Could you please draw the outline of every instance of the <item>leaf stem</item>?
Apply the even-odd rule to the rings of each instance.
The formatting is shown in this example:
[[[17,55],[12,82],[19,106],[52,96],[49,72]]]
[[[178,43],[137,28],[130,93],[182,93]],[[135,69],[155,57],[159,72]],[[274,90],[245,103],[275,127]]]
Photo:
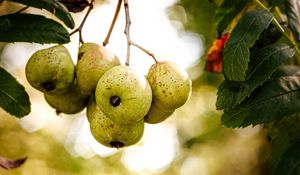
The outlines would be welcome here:
[[[272,19],[273,24],[276,26],[276,27],[288,40],[293,46],[295,50],[297,57],[300,58],[300,51],[297,45],[294,41],[295,40],[292,40],[285,30],[284,30],[278,21],[274,16]],[[270,8],[267,8],[264,4],[259,1],[261,0],[255,0],[258,5],[265,10],[270,11]]]
[[[106,46],[109,42],[110,36],[113,30],[114,26],[119,14],[122,2],[122,0],[118,0],[118,2],[115,12],[112,22],[106,37],[104,41],[103,42],[103,46]]]
[[[87,18],[89,15],[94,6],[94,4],[95,0],[91,0],[90,4],[89,2],[89,7],[81,23],[78,28],[77,28],[69,34],[70,36],[77,32],[79,32],[79,41],[82,45],[84,42],[82,35],[82,30]]]

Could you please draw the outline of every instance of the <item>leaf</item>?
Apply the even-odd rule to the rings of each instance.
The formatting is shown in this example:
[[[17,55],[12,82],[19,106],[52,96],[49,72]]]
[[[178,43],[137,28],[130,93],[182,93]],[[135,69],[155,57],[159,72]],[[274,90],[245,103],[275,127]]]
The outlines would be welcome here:
[[[283,155],[280,160],[276,169],[274,173],[274,175],[283,175],[281,174],[288,175],[297,175],[300,173],[299,169],[300,171],[300,139],[299,139],[294,143],[293,143]]]
[[[248,67],[248,63],[250,58],[249,48],[253,46],[255,42],[259,37],[264,30],[270,23],[273,17],[272,14],[264,10],[255,10],[244,15],[233,30],[225,46],[224,52],[223,63],[223,68],[225,77],[229,80],[234,81],[244,81],[246,76],[246,72]]]
[[[50,12],[56,16],[63,21],[66,25],[72,29],[74,28],[75,24],[73,19],[71,15],[68,11],[65,6],[61,4],[58,0],[7,0],[10,1],[17,2],[25,5],[42,9],[44,9]]]
[[[272,6],[276,6],[280,5],[286,1],[287,0],[268,0],[270,5]]]
[[[253,125],[270,122],[276,119],[279,119],[287,115],[293,114],[299,112],[300,112],[300,76],[285,76],[277,79],[271,80],[265,83],[260,87],[255,90],[248,99],[244,101],[239,105],[232,109],[225,109],[223,116],[221,121],[223,125],[230,127],[245,127],[252,124]]]
[[[237,85],[229,85],[230,82],[226,81],[226,80],[220,85],[218,93],[217,104],[216,102],[217,109],[221,109],[226,108],[224,109],[232,108],[239,104],[249,96],[255,89],[266,81],[270,77],[277,67],[284,63],[287,59],[293,56],[295,52],[291,46],[284,44],[274,44],[265,47],[261,49],[255,54],[251,58],[250,67],[254,67],[253,68],[246,78],[246,81]]]
[[[286,8],[286,13],[289,25],[290,25],[292,32],[294,37],[297,42],[300,42],[300,1],[298,0],[286,0],[286,4],[285,2]]]
[[[273,133],[272,143],[271,144],[272,146],[270,155],[269,159],[271,166],[274,172],[276,170],[279,162],[284,154],[294,142],[300,138],[300,127],[299,123],[300,119],[300,115],[296,113],[296,115],[287,116],[278,121],[272,123],[270,128],[267,128],[268,133],[272,134]]]
[[[5,42],[25,42],[48,43],[66,43],[70,42],[69,34],[67,30],[60,24],[54,21],[43,16],[28,14],[10,14],[8,15],[0,16],[0,41]]]
[[[83,11],[89,4],[90,3],[86,0],[59,0],[61,3],[65,5],[70,12],[75,12],[75,13]]]
[[[0,167],[4,168],[5,169],[14,169],[19,167],[25,162],[27,158],[25,157],[26,158],[22,158],[14,160],[10,160],[1,156],[0,157]]]
[[[7,71],[0,67],[0,107],[1,107],[9,113],[19,118],[29,114],[30,110],[30,104],[29,97],[25,90],[23,86],[18,83],[14,77],[10,75]]]
[[[222,33],[236,16],[237,16],[246,5],[249,1],[250,0],[224,0],[221,5],[216,11],[216,15],[214,21],[214,25],[216,29],[217,33],[217,34],[219,37]]]

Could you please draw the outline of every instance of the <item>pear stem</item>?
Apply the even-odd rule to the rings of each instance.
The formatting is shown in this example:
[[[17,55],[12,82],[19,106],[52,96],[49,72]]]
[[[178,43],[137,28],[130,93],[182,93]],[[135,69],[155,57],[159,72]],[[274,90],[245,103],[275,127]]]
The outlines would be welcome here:
[[[87,19],[87,18],[89,15],[94,6],[94,4],[95,0],[91,0],[90,4],[89,2],[89,7],[81,23],[78,28],[77,28],[69,34],[70,36],[77,32],[79,32],[79,41],[82,45],[84,42],[82,35],[82,30],[85,23]]]
[[[131,43],[130,38],[130,26],[131,22],[130,18],[129,9],[128,0],[124,0],[124,2],[125,15],[126,21],[125,30],[124,32],[127,38],[127,54],[126,61],[125,65],[128,66],[129,66],[130,58],[130,47]]]
[[[106,46],[109,42],[110,37],[113,30],[114,26],[119,14],[122,2],[122,0],[118,0],[118,2],[115,12],[112,22],[106,37],[104,41],[103,42],[103,46]]]
[[[127,37],[127,54],[125,66],[129,66],[130,58],[130,46],[132,45],[136,47],[141,50],[147,54],[152,57],[156,64],[158,62],[156,58],[153,53],[144,48],[136,43],[132,41],[131,42],[130,35],[130,28],[131,22],[130,18],[129,9],[128,0],[124,0],[124,5],[126,21],[125,31],[124,32]]]

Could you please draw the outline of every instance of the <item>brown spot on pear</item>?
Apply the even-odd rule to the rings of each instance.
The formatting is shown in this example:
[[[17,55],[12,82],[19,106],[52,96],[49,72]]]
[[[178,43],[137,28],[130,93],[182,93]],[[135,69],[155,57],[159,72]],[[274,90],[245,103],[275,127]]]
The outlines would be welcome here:
[[[187,72],[179,67],[174,63],[170,61],[165,61],[163,62],[159,62],[151,66],[147,76],[148,81],[152,89],[153,93],[153,104],[158,108],[163,111],[171,111],[176,109],[180,107],[186,103],[191,94],[191,81],[188,77]]]
[[[144,122],[143,120],[139,121],[134,124],[130,125],[126,125],[118,124],[114,122],[104,114],[96,103],[94,97],[91,97],[89,103],[87,107],[87,117],[90,123],[90,129],[92,134],[97,141],[102,144],[108,147],[119,148],[132,145],[136,143],[142,138],[144,130]]]
[[[75,83],[68,91],[62,94],[55,95],[45,94],[44,93],[44,97],[48,104],[55,109],[57,109],[55,110],[60,113],[70,114],[74,114],[79,112],[83,110],[86,106],[88,102],[89,96],[81,93],[79,88],[77,84]]]
[[[27,80],[31,86],[38,90],[47,94],[60,94],[65,92],[73,85],[75,77],[75,66],[70,55],[68,51],[63,45],[57,45],[52,47],[40,50],[34,53],[29,59],[26,65],[26,76]]]
[[[107,49],[95,43],[83,43],[81,47],[79,48],[78,57],[78,62],[76,66],[76,77],[79,87],[81,91],[87,94],[93,94],[95,90],[97,83],[102,75],[108,70],[113,67],[121,64],[120,63],[120,62],[117,56],[116,56]]]
[[[163,111],[158,108],[155,104],[152,104],[152,105],[146,116],[144,117],[144,121],[147,123],[152,124],[156,124],[164,121],[174,113],[174,109],[173,111]]]
[[[151,106],[152,98],[152,91],[148,82],[145,77],[137,72],[131,68],[127,66],[116,66],[104,73],[104,75],[100,79],[97,85],[95,93],[96,102],[105,115],[115,122],[122,125],[127,124],[129,125],[137,122],[143,119],[143,118],[147,113]]]

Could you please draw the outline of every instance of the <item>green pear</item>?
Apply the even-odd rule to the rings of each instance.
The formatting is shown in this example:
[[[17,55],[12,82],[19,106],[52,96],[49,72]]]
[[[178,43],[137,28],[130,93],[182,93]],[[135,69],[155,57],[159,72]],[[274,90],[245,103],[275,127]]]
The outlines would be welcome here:
[[[88,102],[89,96],[81,93],[81,92],[77,84],[75,83],[68,91],[62,94],[55,95],[45,94],[44,93],[44,97],[48,104],[52,107],[56,109],[57,113],[74,114],[79,112],[83,110],[86,106]]]
[[[93,94],[95,90],[97,83],[100,78],[106,71],[115,66],[120,65],[120,62],[117,56],[116,56],[104,47],[101,46],[95,43],[83,43],[81,47],[79,48],[78,57],[78,62],[76,66],[76,77],[78,84],[79,87],[83,93],[89,94]]]
[[[152,89],[153,93],[153,104],[161,110],[164,111],[171,111],[176,109],[180,107],[186,103],[191,94],[191,81],[188,77],[188,75],[186,71],[180,68],[174,63],[169,61],[159,62],[151,66],[147,76],[148,81]]]
[[[68,51],[63,45],[57,45],[52,47],[40,50],[36,52],[31,56],[26,65],[26,77],[30,85],[39,90],[45,93],[50,94],[60,94],[67,91],[74,83],[75,73],[75,66],[70,55]]]
[[[150,86],[148,82],[144,76],[138,73],[134,70],[127,66],[116,66],[106,72],[100,79],[97,85],[95,93],[96,102],[105,115],[115,122],[119,124],[132,124],[143,119],[143,118],[147,113],[151,106],[152,98],[152,91]]]
[[[158,108],[155,104],[152,104],[152,105],[146,116],[144,117],[144,121],[147,123],[152,124],[156,124],[162,122],[172,115],[174,112],[174,110],[170,111],[163,111]]]
[[[90,100],[87,107],[87,117],[90,123],[90,129],[92,134],[97,141],[102,144],[108,147],[119,148],[132,145],[136,143],[142,138],[144,130],[144,122],[145,121],[141,120],[132,125],[121,125],[114,122],[104,114],[96,103],[94,98],[90,98]]]

